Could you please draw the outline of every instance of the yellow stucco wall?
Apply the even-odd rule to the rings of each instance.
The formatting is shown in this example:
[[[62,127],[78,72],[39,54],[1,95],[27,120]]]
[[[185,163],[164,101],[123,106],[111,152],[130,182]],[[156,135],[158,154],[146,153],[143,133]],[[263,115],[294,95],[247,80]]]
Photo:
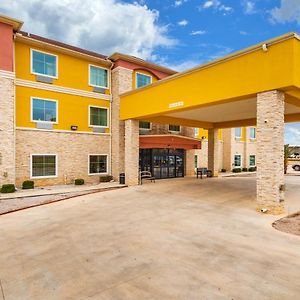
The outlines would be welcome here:
[[[78,125],[78,131],[93,132],[93,128],[88,125],[89,120],[88,115],[89,105],[110,108],[110,101],[102,99],[98,99],[65,93],[51,91],[51,88],[56,86],[91,92],[93,91],[93,87],[89,86],[89,64],[104,67],[100,64],[92,63],[86,60],[53,51],[45,50],[41,47],[31,46],[21,42],[17,42],[15,47],[16,55],[16,78],[36,83],[36,75],[31,74],[31,53],[30,49],[40,50],[58,56],[58,79],[54,79],[53,84],[49,84],[49,90],[20,86],[16,85],[16,126],[21,127],[36,128],[36,122],[31,122],[31,98],[37,98],[54,100],[58,100],[58,124],[53,124],[53,129],[62,130],[70,130],[71,125]],[[108,109],[108,127],[109,123],[110,112]],[[109,133],[110,129],[106,127],[105,132]],[[106,89],[106,94],[109,94],[109,89]]]
[[[56,51],[47,49],[47,51],[41,47],[32,46],[21,42],[16,42],[15,46],[16,64],[16,78],[23,79],[32,81],[36,81],[36,75],[31,74],[31,49],[49,53],[49,54],[53,54],[58,56],[58,78],[54,80],[54,85],[88,91],[93,91],[93,87],[89,85],[89,64],[105,68],[104,66],[99,63],[90,62],[86,60],[60,53]],[[105,94],[109,94],[109,89],[107,89]]]
[[[206,139],[208,139],[208,130],[201,128],[199,128],[198,134],[197,138],[202,139],[203,136]],[[218,132],[218,139],[221,140],[222,140],[223,136],[222,131],[222,129],[219,129]]]
[[[67,94],[60,93],[24,87],[16,86],[16,126],[23,127],[36,128],[36,122],[31,122],[31,97],[44,98],[58,101],[58,124],[53,124],[53,129],[66,130],[70,130],[70,125],[78,125],[78,131],[84,131],[93,132],[92,128],[88,124],[88,109],[89,105],[104,107],[109,109],[110,102],[106,100],[101,100]],[[109,120],[109,110],[108,112],[108,122]],[[105,130],[109,133],[109,128]]]

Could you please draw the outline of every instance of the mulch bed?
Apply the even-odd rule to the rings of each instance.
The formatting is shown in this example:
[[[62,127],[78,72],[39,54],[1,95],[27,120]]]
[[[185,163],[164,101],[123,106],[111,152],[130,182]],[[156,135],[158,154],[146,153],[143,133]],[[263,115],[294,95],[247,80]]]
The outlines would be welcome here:
[[[93,193],[97,193],[120,188],[124,187],[108,187],[110,188],[95,189],[97,190],[81,191],[64,193],[48,195],[31,196],[25,197],[5,199],[0,200],[0,215],[2,215],[34,207],[52,203],[73,198],[84,195],[92,194]]]
[[[271,225],[276,229],[284,232],[293,234],[298,235],[300,236],[300,212],[298,212],[293,214],[276,221]]]

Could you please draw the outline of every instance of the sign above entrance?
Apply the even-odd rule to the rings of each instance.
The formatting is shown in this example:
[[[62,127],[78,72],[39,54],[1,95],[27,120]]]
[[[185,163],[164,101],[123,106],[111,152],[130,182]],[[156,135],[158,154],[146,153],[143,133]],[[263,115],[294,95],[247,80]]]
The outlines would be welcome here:
[[[179,102],[170,103],[169,106],[169,108],[174,108],[182,106],[184,106],[184,102],[183,101],[179,101]]]

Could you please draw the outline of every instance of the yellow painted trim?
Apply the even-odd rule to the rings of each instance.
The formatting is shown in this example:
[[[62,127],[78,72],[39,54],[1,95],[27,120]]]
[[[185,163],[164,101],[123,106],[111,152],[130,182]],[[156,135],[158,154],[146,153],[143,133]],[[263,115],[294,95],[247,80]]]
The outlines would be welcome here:
[[[285,115],[285,119],[284,117],[285,122],[300,122],[300,113],[296,113],[298,114],[291,114]]]
[[[256,118],[252,119],[250,119],[240,120],[233,121],[221,122],[213,123],[214,128],[236,128],[241,127],[256,126]],[[243,132],[242,135],[243,137]]]
[[[24,22],[17,19],[16,19],[2,15],[0,15],[0,23],[2,23],[7,24],[12,26],[14,30],[19,31],[21,28]]]

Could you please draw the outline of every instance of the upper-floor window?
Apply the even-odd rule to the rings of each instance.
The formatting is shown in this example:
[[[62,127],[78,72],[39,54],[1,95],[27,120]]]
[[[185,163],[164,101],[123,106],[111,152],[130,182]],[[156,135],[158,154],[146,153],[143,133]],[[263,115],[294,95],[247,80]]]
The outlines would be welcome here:
[[[108,110],[109,109],[100,107],[94,106],[89,106],[89,126],[102,127],[108,127]]]
[[[178,125],[169,125],[169,131],[174,132],[180,132],[180,126]]]
[[[249,129],[249,133],[250,139],[256,139],[256,128],[252,127],[250,128]]]
[[[35,50],[31,50],[31,71],[33,74],[46,76],[48,77],[57,78],[57,56],[55,55]]]
[[[242,128],[240,127],[236,128],[235,129],[235,138],[240,139],[242,136]]]
[[[144,74],[140,73],[136,73],[136,88],[138,88],[148,85],[152,83],[152,77],[149,75]]]
[[[151,123],[149,122],[144,121],[140,121],[139,123],[139,127],[140,129],[149,130],[151,129]]]
[[[108,88],[108,70],[103,68],[91,65],[89,65],[89,85],[96,87],[104,88]]]
[[[31,101],[31,121],[38,122],[44,122],[57,123],[58,119],[57,101],[55,100],[32,98]]]
[[[194,136],[197,137],[199,136],[199,128],[194,128]]]

